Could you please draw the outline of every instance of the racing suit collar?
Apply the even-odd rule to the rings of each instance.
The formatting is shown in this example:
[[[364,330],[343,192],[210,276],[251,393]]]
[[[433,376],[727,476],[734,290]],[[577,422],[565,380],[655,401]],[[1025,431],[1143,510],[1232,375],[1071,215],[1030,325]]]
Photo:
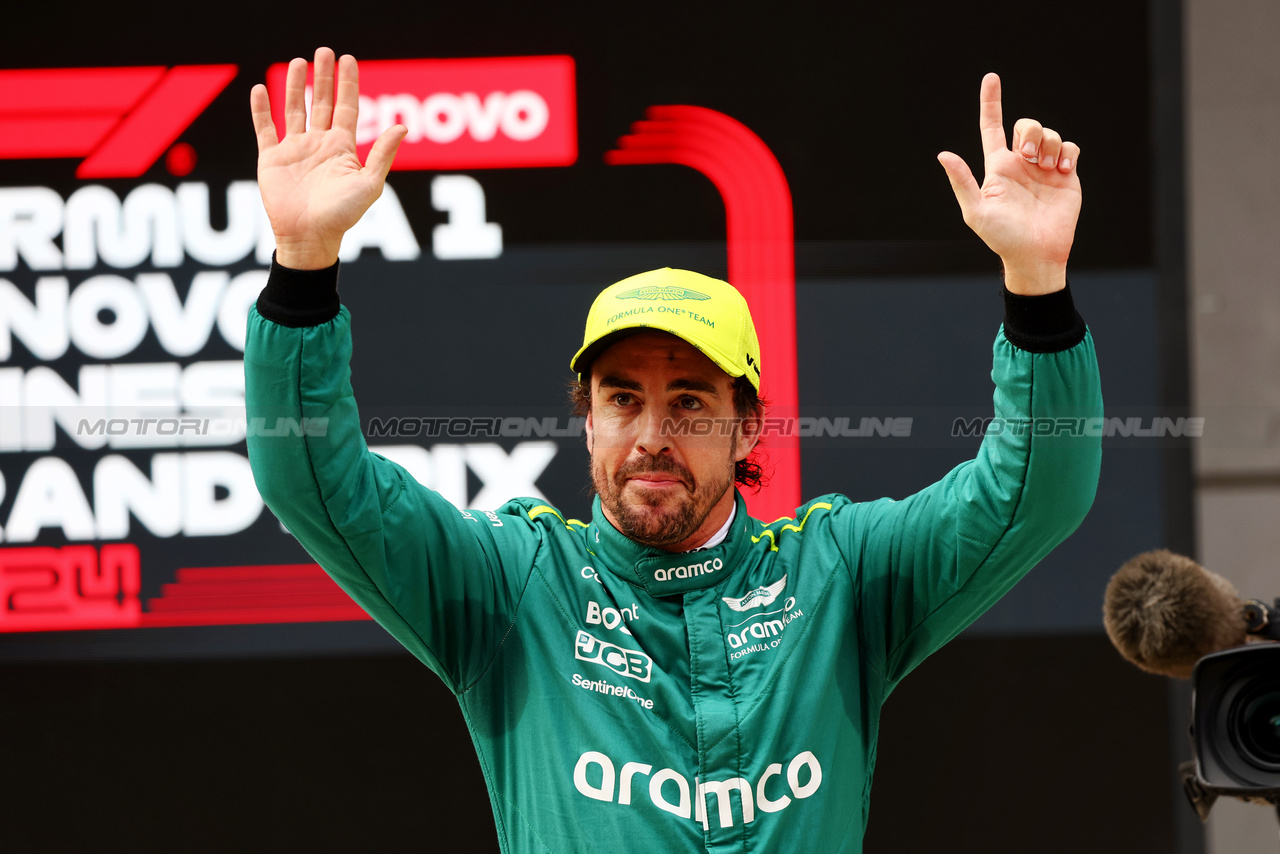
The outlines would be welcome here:
[[[617,530],[604,516],[598,495],[594,500],[592,522],[587,531],[588,545],[600,560],[601,568],[656,597],[670,596],[713,586],[728,578],[740,561],[750,541],[750,519],[742,494],[735,489],[735,512],[732,524],[724,541],[712,548],[680,553],[673,553],[636,543]]]

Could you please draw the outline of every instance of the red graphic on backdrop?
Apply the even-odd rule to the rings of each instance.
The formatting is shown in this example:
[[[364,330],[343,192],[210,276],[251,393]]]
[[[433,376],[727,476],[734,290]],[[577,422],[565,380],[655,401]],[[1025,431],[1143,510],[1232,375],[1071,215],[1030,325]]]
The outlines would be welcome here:
[[[646,119],[633,124],[632,133],[619,139],[618,149],[605,153],[606,162],[617,165],[648,164],[682,164],[702,172],[713,182],[724,200],[727,223],[728,279],[747,299],[761,345],[762,396],[771,401],[773,411],[792,416],[798,412],[793,225],[792,201],[784,172],[769,148],[750,129],[722,113],[696,106],[655,106],[646,110]],[[745,496],[752,515],[766,520],[790,516],[801,501],[799,440],[769,438],[763,450],[772,479],[767,489]]]
[[[0,548],[0,633],[96,629],[367,620],[371,618],[316,564],[263,565],[177,569],[174,583],[162,585],[161,596],[148,599],[145,612],[139,597],[141,582],[139,549],[131,543],[103,545],[100,551],[92,546]]]
[[[137,627],[141,619],[139,551],[133,544],[110,544],[99,549],[86,545],[55,547],[29,547],[0,549],[0,632]]]
[[[156,67],[0,70],[0,159],[85,158],[75,172],[78,178],[137,178],[152,166],[238,73],[235,64]]]
[[[575,71],[571,56],[539,56],[494,58],[375,60],[360,62],[360,115],[356,142],[362,160],[381,131],[398,123],[406,126],[409,132],[395,159],[393,170],[444,170],[562,166],[572,165],[577,157]],[[284,91],[287,63],[270,67],[266,80],[277,132],[284,134]]]
[[[162,585],[162,597],[149,599],[141,624],[145,626],[176,626],[365,620],[371,619],[317,564],[289,564],[222,567],[186,568],[177,570],[175,583]]]

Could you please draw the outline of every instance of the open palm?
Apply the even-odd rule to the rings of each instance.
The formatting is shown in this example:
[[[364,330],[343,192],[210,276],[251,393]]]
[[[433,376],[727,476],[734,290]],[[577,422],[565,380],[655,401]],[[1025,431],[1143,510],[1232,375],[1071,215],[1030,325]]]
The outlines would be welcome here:
[[[1015,125],[1012,151],[1005,143],[999,77],[990,73],[982,79],[980,114],[985,173],[980,187],[966,163],[958,155],[943,151],[938,157],[948,175],[965,221],[1002,260],[1006,275],[1006,286],[1015,293],[1045,293],[1065,286],[1065,267],[1071,248],[1081,204],[1081,189],[1076,167],[1080,148],[1034,120],[1022,119]]]
[[[298,269],[318,269],[335,264],[343,234],[354,225],[381,194],[390,165],[407,130],[400,124],[384,132],[373,146],[364,165],[358,159],[355,134],[358,111],[358,69],[354,57],[344,55],[336,65],[333,51],[325,47],[316,51],[310,123],[308,128],[305,94],[307,62],[301,58],[291,61],[286,77],[285,136],[280,140],[272,118],[267,90],[259,83],[251,92],[251,107],[259,151],[258,174],[259,189],[277,241],[277,262]]]

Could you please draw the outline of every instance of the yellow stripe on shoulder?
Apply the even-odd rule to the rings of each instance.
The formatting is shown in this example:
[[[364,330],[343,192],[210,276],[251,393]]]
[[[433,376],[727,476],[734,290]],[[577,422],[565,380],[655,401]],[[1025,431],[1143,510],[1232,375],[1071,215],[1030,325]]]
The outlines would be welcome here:
[[[774,532],[766,528],[759,537],[753,536],[751,541],[754,543],[758,543],[766,534],[770,539],[770,551],[779,551],[776,542],[776,536]]]
[[[532,520],[538,516],[548,513],[553,515],[560,520],[568,530],[573,531],[572,525],[576,525],[586,529],[589,526],[585,523],[576,519],[565,520],[561,513],[551,506],[545,505],[540,505],[527,510],[528,517]]]
[[[753,543],[757,543],[765,536],[770,537],[770,551],[778,551],[777,541],[779,533],[789,530],[801,532],[810,515],[817,509],[832,509],[832,504],[825,502],[814,502],[798,525],[790,524],[785,525],[776,532],[766,527],[762,530],[761,535],[752,537]],[[793,518],[791,517],[783,517],[768,524],[771,525]]]
[[[791,525],[784,525],[781,530],[794,530],[798,532],[802,530],[810,515],[817,509],[832,509],[832,504],[824,502],[815,502],[806,513],[804,519],[800,522],[799,526]]]
[[[540,505],[528,510],[527,514],[531,520],[536,517],[545,513],[551,513],[561,520],[562,523],[567,524],[561,514],[553,507],[545,505]]]

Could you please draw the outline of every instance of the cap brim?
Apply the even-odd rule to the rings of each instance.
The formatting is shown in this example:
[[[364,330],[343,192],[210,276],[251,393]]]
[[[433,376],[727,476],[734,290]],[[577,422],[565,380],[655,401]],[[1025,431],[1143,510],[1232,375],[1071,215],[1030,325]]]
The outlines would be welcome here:
[[[743,371],[735,372],[731,363],[724,357],[666,327],[646,324],[635,324],[627,327],[613,330],[580,349],[571,360],[570,368],[582,378],[594,360],[607,348],[621,339],[646,331],[656,331],[666,333],[688,343],[706,356],[730,377],[735,378],[746,375]]]

